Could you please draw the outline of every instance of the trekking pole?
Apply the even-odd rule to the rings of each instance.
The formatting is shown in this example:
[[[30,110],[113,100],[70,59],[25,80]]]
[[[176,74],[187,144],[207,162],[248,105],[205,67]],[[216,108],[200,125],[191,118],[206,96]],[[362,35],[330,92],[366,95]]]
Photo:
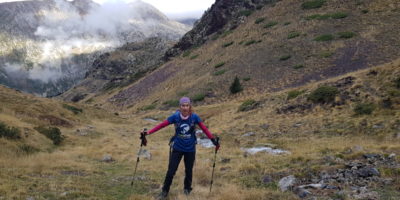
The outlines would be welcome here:
[[[216,146],[215,151],[213,165],[212,175],[211,179],[210,188],[210,192],[208,193],[211,193],[213,183],[214,173],[215,165],[216,161],[216,157],[218,149]],[[216,137],[216,140],[219,145],[219,137]]]
[[[147,141],[145,137],[146,135],[147,130],[145,127],[144,129],[141,133],[140,140],[141,138],[141,142],[138,154],[137,155],[137,161],[136,163],[134,172],[133,177],[131,182],[131,186],[133,186],[134,180],[136,173],[138,165],[138,164],[140,161],[140,154],[142,150],[142,146],[146,146],[147,145]]]

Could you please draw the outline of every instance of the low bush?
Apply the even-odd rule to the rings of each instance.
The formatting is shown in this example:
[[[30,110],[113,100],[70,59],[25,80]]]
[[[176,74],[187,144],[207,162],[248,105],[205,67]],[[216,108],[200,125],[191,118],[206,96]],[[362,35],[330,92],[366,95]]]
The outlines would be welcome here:
[[[332,86],[330,86],[324,85],[326,86],[322,86],[313,91],[308,97],[308,99],[315,103],[328,103],[334,101],[334,100],[336,96],[339,92],[337,88]]]
[[[240,105],[240,106],[238,110],[243,112],[244,111],[248,111],[256,108],[259,104],[258,102],[252,99],[250,99],[245,101]]]
[[[240,92],[243,90],[242,86],[238,77],[236,76],[230,87],[230,92],[233,94]]]
[[[33,128],[40,133],[44,135],[51,140],[52,140],[54,145],[59,145],[65,138],[61,133],[60,129],[56,127],[48,127],[41,126]]]
[[[270,22],[265,25],[264,24],[264,28],[270,28],[278,24],[279,23],[275,21],[271,21],[273,22]]]
[[[347,13],[339,12],[335,12],[337,13],[330,14],[330,17],[334,19],[340,19],[345,18],[349,15]]]
[[[252,12],[251,10],[244,10],[240,11],[239,15],[242,16],[249,16],[253,13]]]
[[[225,62],[221,62],[215,65],[214,64],[214,68],[219,68],[225,65]]]
[[[300,36],[300,33],[298,32],[293,32],[289,33],[287,38],[290,39],[295,38]]]
[[[147,105],[143,107],[142,106],[142,110],[147,111],[148,110],[152,110],[156,108],[156,104],[149,104],[151,105]]]
[[[304,65],[300,64],[293,66],[294,69],[299,69],[304,68]]]
[[[225,48],[230,46],[235,43],[232,41],[224,44],[223,45],[224,49]]]
[[[400,77],[395,80],[395,84],[396,88],[400,89]]]
[[[318,41],[329,41],[334,39],[333,35],[329,34],[326,34],[318,36],[313,40]]]
[[[281,57],[280,56],[280,61],[284,61],[290,59],[291,57],[291,55],[285,55]]]
[[[307,1],[303,3],[301,4],[303,5],[301,5],[303,9],[314,9],[319,8],[323,6],[325,4],[326,0],[310,0],[312,1]]]
[[[178,107],[179,105],[179,100],[170,100],[163,102],[163,105],[166,105],[170,107]],[[183,96],[185,95],[180,95]]]
[[[304,93],[304,91],[294,90],[290,91],[289,91],[287,95],[287,100],[293,99]]]
[[[214,75],[217,76],[224,74],[226,71],[227,70],[224,69],[214,72]]]
[[[190,55],[191,53],[191,51],[186,51],[181,55],[184,57],[186,57]]]
[[[204,93],[200,93],[195,95],[192,97],[192,100],[195,102],[203,101],[205,98],[205,94]]]
[[[19,139],[21,138],[20,134],[20,130],[18,128],[12,127],[7,126],[5,123],[1,122],[0,123],[0,138],[3,137],[9,139]]]
[[[340,32],[338,33],[337,33],[339,37],[339,38],[343,38],[346,39],[351,38],[357,35],[353,32]]]
[[[256,19],[255,24],[259,24],[263,22],[264,22],[265,18],[263,17],[261,18]]]
[[[73,106],[67,104],[63,104],[63,108],[67,109],[68,110],[69,110],[75,114],[78,114],[83,112],[83,109],[77,108]]]
[[[372,114],[372,113],[375,109],[375,105],[371,103],[360,103],[355,106],[354,111],[356,114],[357,115],[368,115]]]
[[[191,60],[195,59],[200,55],[196,54],[198,55],[194,55],[190,57]]]
[[[34,147],[27,144],[23,144],[19,146],[18,146],[20,151],[21,151],[25,154],[32,154],[40,151],[39,149]]]

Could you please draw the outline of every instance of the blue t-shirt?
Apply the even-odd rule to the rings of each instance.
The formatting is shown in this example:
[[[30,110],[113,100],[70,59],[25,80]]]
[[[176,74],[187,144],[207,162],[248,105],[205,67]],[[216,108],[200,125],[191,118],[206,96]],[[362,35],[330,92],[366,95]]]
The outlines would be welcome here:
[[[178,111],[172,115],[167,119],[170,124],[174,124],[175,126],[175,135],[173,141],[173,148],[179,151],[186,152],[195,152],[195,146],[197,142],[196,140],[195,131],[195,125],[201,122],[201,120],[197,114],[192,113],[188,119],[184,120],[180,117],[180,112]]]

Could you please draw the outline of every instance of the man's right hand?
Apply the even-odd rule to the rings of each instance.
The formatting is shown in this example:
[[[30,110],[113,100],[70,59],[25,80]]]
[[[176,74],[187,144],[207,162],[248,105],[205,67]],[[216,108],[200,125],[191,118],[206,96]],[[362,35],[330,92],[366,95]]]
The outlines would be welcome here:
[[[141,141],[141,145],[147,146],[145,145],[147,145],[147,141],[146,137],[147,133],[147,129],[145,128],[140,134],[142,135],[140,137]]]

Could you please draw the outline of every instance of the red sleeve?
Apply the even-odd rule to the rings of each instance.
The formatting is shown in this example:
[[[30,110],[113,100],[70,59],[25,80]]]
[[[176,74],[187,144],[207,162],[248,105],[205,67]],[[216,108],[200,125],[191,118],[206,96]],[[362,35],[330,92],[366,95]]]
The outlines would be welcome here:
[[[163,122],[159,124],[149,131],[148,130],[148,135],[153,133],[169,125],[170,124],[168,120],[164,120]]]
[[[202,130],[207,136],[209,139],[215,138],[214,137],[204,124],[205,123],[201,122],[197,124],[199,125],[199,126]]]

